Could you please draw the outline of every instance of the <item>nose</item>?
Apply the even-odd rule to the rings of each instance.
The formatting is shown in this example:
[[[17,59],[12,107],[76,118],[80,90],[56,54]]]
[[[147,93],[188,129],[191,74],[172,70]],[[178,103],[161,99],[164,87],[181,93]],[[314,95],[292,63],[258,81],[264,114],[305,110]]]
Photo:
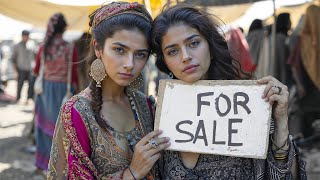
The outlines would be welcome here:
[[[123,65],[124,68],[129,71],[132,70],[134,65],[133,60],[134,60],[133,55],[129,55],[124,62]]]
[[[182,53],[182,61],[185,62],[192,60],[191,59],[190,53],[189,53],[187,48],[185,47],[181,49]]]

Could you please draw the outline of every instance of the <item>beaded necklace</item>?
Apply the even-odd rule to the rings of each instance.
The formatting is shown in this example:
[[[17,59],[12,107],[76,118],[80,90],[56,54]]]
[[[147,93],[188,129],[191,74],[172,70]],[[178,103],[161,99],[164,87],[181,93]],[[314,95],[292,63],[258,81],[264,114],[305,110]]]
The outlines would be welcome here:
[[[132,111],[133,110],[135,121],[135,126],[132,130],[125,132],[121,132],[116,130],[111,126],[107,123],[106,118],[102,115],[100,115],[103,120],[102,125],[106,132],[114,138],[118,139],[119,140],[126,139],[128,142],[130,148],[133,152],[133,148],[136,143],[141,139],[142,133],[140,125],[139,118],[136,111],[136,107],[134,103],[133,98],[129,95],[128,95],[131,107]]]

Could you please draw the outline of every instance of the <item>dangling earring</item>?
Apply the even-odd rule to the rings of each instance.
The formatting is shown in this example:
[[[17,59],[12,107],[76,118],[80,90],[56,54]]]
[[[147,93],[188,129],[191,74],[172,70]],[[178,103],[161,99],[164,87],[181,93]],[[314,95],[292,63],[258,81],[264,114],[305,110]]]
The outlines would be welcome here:
[[[101,83],[103,79],[107,76],[103,62],[98,57],[96,60],[95,59],[91,65],[90,71],[89,75],[96,81],[96,87],[101,87]]]
[[[143,86],[143,82],[144,83],[142,74],[140,74],[133,82],[129,84],[129,87],[131,91],[135,92],[139,90],[141,90],[139,89]]]
[[[168,75],[169,80],[170,79],[173,79],[174,76],[172,72],[171,71]]]

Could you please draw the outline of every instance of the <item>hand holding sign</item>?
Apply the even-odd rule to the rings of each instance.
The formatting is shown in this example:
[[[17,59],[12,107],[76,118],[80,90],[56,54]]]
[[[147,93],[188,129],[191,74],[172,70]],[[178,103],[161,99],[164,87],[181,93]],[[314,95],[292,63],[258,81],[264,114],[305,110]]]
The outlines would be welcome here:
[[[265,101],[270,103],[273,107],[273,116],[275,120],[275,132],[273,136],[275,136],[273,138],[275,142],[277,147],[282,147],[283,145],[287,140],[289,132],[288,131],[288,100],[289,94],[287,86],[284,85],[279,81],[273,77],[272,76],[268,76],[261,79],[257,81],[259,84],[266,84],[266,87],[263,93],[262,98],[265,98]],[[285,147],[281,149],[287,149],[290,147],[286,146]]]
[[[171,138],[172,145],[167,149],[171,150],[215,154],[244,157],[265,158],[268,145],[269,130],[271,111],[271,106],[260,97],[264,90],[266,85],[257,85],[257,81],[199,81],[193,85],[174,80],[160,81],[159,100],[157,108],[155,128],[164,130],[163,135]]]

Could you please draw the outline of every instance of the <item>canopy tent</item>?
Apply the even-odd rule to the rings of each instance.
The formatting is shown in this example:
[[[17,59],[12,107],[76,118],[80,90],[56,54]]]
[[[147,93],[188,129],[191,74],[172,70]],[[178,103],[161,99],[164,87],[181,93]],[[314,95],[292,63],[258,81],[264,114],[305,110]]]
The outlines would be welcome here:
[[[1,14],[8,16],[14,19],[28,23],[35,27],[45,28],[49,17],[56,12],[60,12],[65,15],[68,23],[68,30],[79,30],[81,31],[88,30],[88,16],[91,12],[102,4],[110,2],[115,0],[38,0],[12,0],[8,1],[4,0],[0,0],[0,10]],[[266,19],[272,15],[273,7],[267,6],[263,5],[264,9],[257,12],[257,8],[256,4],[269,4],[273,1],[260,1],[254,4],[253,2],[259,0],[222,0],[208,1],[200,0],[196,1],[186,0],[186,2],[198,5],[205,2],[209,5],[223,4],[223,6],[208,6],[207,11],[217,16],[226,24],[232,24],[236,26],[241,26],[245,29],[248,28],[253,19],[251,18],[258,18],[259,14],[264,13],[262,20]],[[312,0],[276,0],[276,4],[278,9],[277,12],[281,12],[285,11],[290,13],[292,16],[293,26],[297,23],[299,18],[295,17],[302,14],[307,6],[302,4]],[[140,3],[145,3],[148,10],[152,12],[153,18],[160,12],[162,8],[169,0],[126,0],[131,2],[136,1]],[[286,7],[290,4],[299,4],[292,7]],[[171,0],[171,4],[178,2],[175,0]],[[248,14],[250,10],[255,11],[254,13]],[[233,4],[235,3],[242,3],[240,4]],[[266,21],[270,23],[270,20]]]
[[[110,2],[117,0],[94,0],[90,1],[86,0],[30,0],[9,0],[11,1],[4,0],[0,0],[0,10],[1,14],[20,21],[31,24],[35,27],[45,28],[49,18],[51,15],[57,12],[60,12],[64,14],[67,20],[68,24],[68,30],[82,30],[80,31],[88,30],[88,16],[91,12],[102,4]],[[140,3],[147,2],[146,5],[148,10],[152,11],[154,16],[160,11],[162,6],[168,1],[164,0],[151,0],[147,1],[141,0],[126,0],[132,3],[136,1]]]

